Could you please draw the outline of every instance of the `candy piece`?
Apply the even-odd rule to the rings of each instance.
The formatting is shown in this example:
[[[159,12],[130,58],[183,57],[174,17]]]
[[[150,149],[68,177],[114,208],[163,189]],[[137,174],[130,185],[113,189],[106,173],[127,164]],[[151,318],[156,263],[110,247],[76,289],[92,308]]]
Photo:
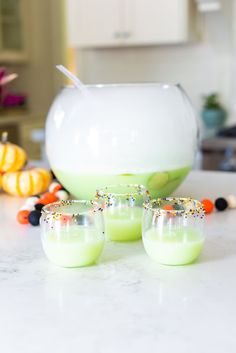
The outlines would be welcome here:
[[[173,206],[174,209],[178,211],[179,210],[184,210],[184,207],[181,205],[177,203],[176,202]]]
[[[201,202],[205,211],[206,214],[210,214],[213,211],[214,207],[214,203],[209,199],[203,199]]]
[[[215,201],[215,206],[218,211],[223,211],[228,207],[228,203],[226,199],[222,197],[218,198]]]
[[[49,192],[54,192],[54,189],[59,186],[61,186],[58,182],[54,181],[50,184],[49,188]]]
[[[34,210],[30,212],[28,216],[28,220],[30,224],[34,226],[38,226],[40,221],[41,213],[41,212],[37,210]]]
[[[86,216],[82,214],[81,216],[81,214],[77,214],[74,218],[74,220],[77,225],[81,225],[81,226],[85,224],[86,224]]]
[[[169,204],[163,206],[163,210],[167,210],[168,211],[174,210],[174,207],[171,205],[167,205]]]
[[[169,211],[173,211],[174,209],[175,208],[171,205],[167,204],[163,206],[162,209],[166,211],[167,211],[167,216],[169,218],[175,217],[173,216],[175,215],[174,212],[168,212]]]
[[[61,223],[62,225],[66,225],[70,223],[72,219],[72,216],[70,215],[62,215],[61,219]]]
[[[56,192],[55,195],[60,201],[63,200],[68,200],[69,196],[69,194],[64,190],[60,190]]]
[[[20,212],[21,210],[25,210],[32,211],[34,208],[34,206],[29,205],[25,204],[20,208]]]
[[[28,210],[20,210],[17,214],[17,219],[20,224],[28,224],[29,222],[28,217],[30,213],[30,211]]]
[[[48,201],[46,202],[48,203],[52,203],[58,200],[58,199],[55,194],[52,193],[52,192],[48,192],[44,194],[43,194],[41,199]]]
[[[37,200],[39,201],[35,204],[41,204],[46,205],[50,203],[46,198],[44,199],[45,198],[41,198]]]
[[[228,207],[232,209],[236,208],[236,196],[233,195],[229,195],[226,199],[228,203]]]
[[[41,203],[37,203],[34,207],[36,211],[37,210],[41,212],[42,209],[45,205]]]
[[[38,200],[39,198],[35,196],[31,197],[30,197],[26,199],[26,204],[30,206],[34,206]]]
[[[56,192],[62,189],[62,187],[59,183],[59,185],[55,186],[52,192],[55,194]]]

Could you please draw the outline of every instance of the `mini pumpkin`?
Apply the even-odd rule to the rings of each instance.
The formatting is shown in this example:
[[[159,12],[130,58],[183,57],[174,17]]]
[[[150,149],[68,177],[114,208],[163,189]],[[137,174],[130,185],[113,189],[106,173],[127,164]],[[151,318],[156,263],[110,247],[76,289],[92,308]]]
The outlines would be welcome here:
[[[34,195],[42,193],[46,191],[51,181],[51,173],[45,169],[39,168],[32,168],[32,169],[13,172],[9,172],[4,174],[2,180],[2,186],[4,191],[12,195],[25,197]]]
[[[7,140],[8,136],[8,132],[3,132],[0,144],[0,173],[7,172],[12,172],[20,170],[25,164],[26,162],[27,157],[25,151],[20,147],[16,145],[11,143]]]

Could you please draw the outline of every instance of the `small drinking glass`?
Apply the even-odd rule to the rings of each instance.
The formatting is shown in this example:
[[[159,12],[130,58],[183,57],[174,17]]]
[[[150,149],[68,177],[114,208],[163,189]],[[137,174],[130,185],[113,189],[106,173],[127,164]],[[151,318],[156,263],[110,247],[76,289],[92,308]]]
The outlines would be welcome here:
[[[178,198],[171,197],[167,198],[157,199],[144,204],[143,222],[142,229],[142,235],[144,247],[147,253],[151,258],[159,263],[169,265],[183,265],[191,263],[200,255],[205,240],[204,227],[205,214],[201,202],[188,198]]]
[[[141,238],[142,230],[142,207],[143,203],[150,199],[149,192],[144,186],[136,184],[120,184],[116,185],[112,185],[104,187],[96,192],[96,199],[104,210],[103,212],[104,216],[105,232],[106,239],[119,242],[137,240]]]
[[[41,223],[41,238],[44,251],[49,260],[57,265],[64,267],[78,267],[91,265],[96,262],[102,252],[104,245],[104,225],[103,216],[100,207],[96,202],[88,201],[81,201],[74,200],[70,201],[63,201],[52,203],[43,207],[40,223]]]

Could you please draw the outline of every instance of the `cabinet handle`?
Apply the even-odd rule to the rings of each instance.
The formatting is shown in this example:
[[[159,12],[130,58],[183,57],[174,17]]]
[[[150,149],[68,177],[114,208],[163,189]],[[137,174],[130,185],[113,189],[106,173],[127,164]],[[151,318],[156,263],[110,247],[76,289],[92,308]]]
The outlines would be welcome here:
[[[121,39],[119,38],[125,39],[130,37],[131,36],[131,32],[127,31],[120,32],[118,31],[113,33],[113,38],[116,39]]]
[[[113,38],[115,39],[118,39],[122,37],[122,33],[117,31],[118,32],[114,32],[113,34]]]
[[[131,32],[127,31],[123,31],[125,32],[122,32],[122,38],[124,38],[125,39],[130,37],[131,36]]]

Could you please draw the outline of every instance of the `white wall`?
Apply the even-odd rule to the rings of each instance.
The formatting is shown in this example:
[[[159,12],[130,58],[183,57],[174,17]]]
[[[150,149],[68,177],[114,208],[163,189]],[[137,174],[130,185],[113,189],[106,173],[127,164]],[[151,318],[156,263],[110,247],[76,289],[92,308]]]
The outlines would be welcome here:
[[[231,27],[232,21],[230,21],[231,12],[229,8],[226,18],[220,13],[214,13],[206,15],[201,15],[201,39],[193,43],[185,45],[178,45],[134,48],[105,49],[77,51],[78,73],[85,83],[130,82],[142,82],[157,81],[176,82],[181,83],[190,96],[197,111],[199,112],[201,107],[201,98],[202,94],[218,91],[222,95],[222,100],[229,112],[229,117],[228,124],[236,120],[236,115],[233,114],[233,102],[234,94],[233,89],[234,83],[233,76],[233,62],[232,31]]]

